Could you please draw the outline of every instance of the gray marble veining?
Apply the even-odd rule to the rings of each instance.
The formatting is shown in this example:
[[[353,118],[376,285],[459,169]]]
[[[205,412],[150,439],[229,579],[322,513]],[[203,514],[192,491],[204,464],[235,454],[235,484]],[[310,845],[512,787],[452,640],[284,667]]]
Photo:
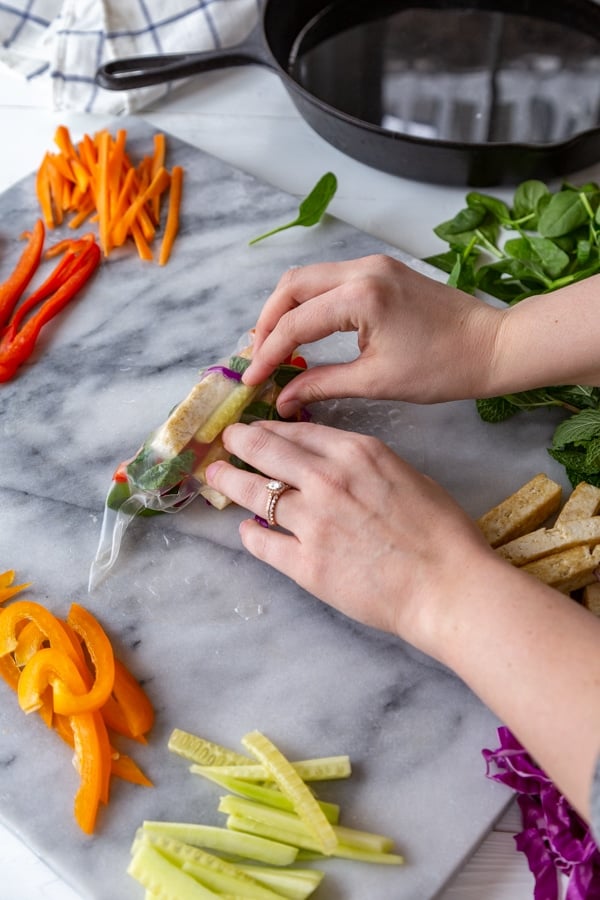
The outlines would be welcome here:
[[[109,257],[83,295],[44,333],[39,352],[12,382],[0,386],[0,570],[16,567],[19,579],[33,581],[31,596],[63,615],[73,600],[86,604],[102,620],[121,656],[144,682],[157,710],[156,726],[147,747],[127,747],[157,784],[152,790],[116,783],[93,839],[80,835],[70,812],[77,784],[68,749],[34,717],[23,717],[10,690],[0,684],[0,817],[84,896],[98,900],[127,900],[143,893],[125,873],[131,839],[143,818],[219,822],[216,788],[194,779],[183,761],[169,753],[165,742],[175,726],[236,747],[245,731],[260,728],[294,758],[348,752],[355,766],[352,780],[323,790],[325,797],[340,801],[346,823],[391,834],[407,861],[402,869],[327,861],[327,876],[317,896],[331,900],[425,900],[434,896],[486,832],[509,799],[505,788],[485,780],[480,748],[495,745],[497,721],[454,676],[401,642],[350,622],[243,552],[236,529],[243,513],[233,507],[219,513],[198,501],[178,514],[132,523],[113,573],[89,596],[87,578],[99,536],[104,500],[115,464],[130,454],[192,386],[199,366],[218,361],[250,326],[281,273],[290,266],[386,251],[419,268],[419,262],[328,216],[316,229],[292,229],[251,248],[248,239],[294,216],[298,201],[173,138],[169,140],[169,161],[186,169],[181,232],[170,264],[163,268],[138,261],[132,251]],[[551,417],[534,417],[497,428],[481,424],[470,402],[427,408],[402,404],[336,401],[313,411],[316,420],[378,434],[415,464],[440,480],[475,516],[541,469],[560,477],[545,451],[552,428]],[[1,279],[17,253],[16,237],[37,216],[31,177],[0,197]],[[310,350],[313,362],[353,352],[350,338],[335,337]],[[148,152],[153,132],[142,121],[127,121],[132,147]]]

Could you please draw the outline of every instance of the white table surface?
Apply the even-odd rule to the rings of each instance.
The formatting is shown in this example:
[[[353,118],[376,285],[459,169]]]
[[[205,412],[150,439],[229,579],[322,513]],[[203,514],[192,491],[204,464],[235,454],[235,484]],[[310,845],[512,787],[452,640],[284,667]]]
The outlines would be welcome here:
[[[433,226],[454,214],[462,206],[465,190],[416,183],[375,171],[339,153],[311,130],[300,117],[277,77],[258,68],[248,67],[200,76],[179,88],[170,98],[145,110],[140,115],[155,125],[282,189],[303,197],[325,170],[335,171],[340,185],[330,209],[335,216],[420,258],[444,247],[432,232]],[[0,143],[0,191],[37,167],[59,123],[67,125],[75,137],[102,127],[111,119],[52,111],[49,89],[28,84],[0,69],[0,113],[3,133]],[[511,807],[439,900],[531,900],[534,882],[523,856],[515,850],[513,834],[521,828],[517,807]],[[77,895],[8,831],[0,826],[0,900],[77,900]],[[584,175],[599,179],[600,167]],[[495,190],[495,195],[509,197],[509,191]],[[0,558],[0,571],[11,563]],[[132,898],[139,893],[132,884]]]

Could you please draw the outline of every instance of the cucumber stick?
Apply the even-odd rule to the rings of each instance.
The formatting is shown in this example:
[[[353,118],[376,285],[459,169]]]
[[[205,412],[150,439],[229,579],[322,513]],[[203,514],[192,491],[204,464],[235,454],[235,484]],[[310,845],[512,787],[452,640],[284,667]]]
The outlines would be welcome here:
[[[143,830],[150,833],[163,834],[174,839],[193,846],[210,849],[234,856],[239,856],[273,865],[287,865],[294,862],[298,849],[279,842],[249,835],[235,834],[225,828],[191,823],[164,822],[158,821],[144,821]]]
[[[132,846],[132,856],[136,855],[142,846],[151,846],[171,863],[195,878],[206,887],[220,896],[224,894],[250,900],[279,900],[283,897],[287,900],[306,900],[322,880],[324,873],[314,869],[283,869],[254,864],[242,866],[227,861],[201,849],[174,839],[165,834],[146,830],[142,827],[138,830]]]
[[[345,779],[351,776],[351,766],[349,757],[345,755],[297,761],[290,763],[302,780],[306,782]],[[198,763],[200,767],[204,765],[210,767],[214,774],[230,776],[249,781],[273,781],[272,775],[264,766],[247,758],[241,757],[245,762],[238,764]],[[196,771],[195,766],[190,770],[197,774],[205,774],[201,771]],[[191,759],[191,755],[186,758]],[[226,751],[232,753],[235,751]]]
[[[201,775],[231,792],[249,800],[253,800],[264,805],[290,812],[294,812],[293,802],[278,789],[232,777],[215,774],[210,766],[201,767],[192,765],[191,771]],[[316,800],[327,819],[333,824],[338,824],[340,810],[337,804]]]
[[[209,900],[219,896],[205,887],[190,875],[173,864],[154,848],[148,845],[141,845],[133,855],[127,870],[128,874],[143,885],[150,894],[154,894],[165,900]]]
[[[279,840],[288,842],[299,849],[297,859],[322,859],[323,857],[314,838],[307,834],[302,834],[297,831],[285,831],[281,828],[238,815],[229,815],[227,821],[227,827],[233,830],[272,839],[276,835]],[[400,865],[404,864],[404,858],[400,855],[385,851],[362,849],[356,846],[349,846],[339,842],[334,852],[328,856],[377,864]]]
[[[168,741],[168,749],[186,759],[199,765],[216,766],[246,765],[252,763],[251,759],[235,751],[180,729],[173,729]]]
[[[329,855],[335,851],[338,841],[332,826],[320,808],[314,796],[288,760],[269,739],[257,730],[242,737],[242,743],[270,773],[284,794],[292,801],[295,811],[315,837],[320,849],[324,854]]]
[[[208,419],[196,432],[194,436],[199,443],[210,444],[224,429],[228,425],[239,420],[244,410],[259,391],[260,386],[249,386],[234,382],[235,386],[231,391],[228,397],[222,402]]]
[[[265,806],[261,803],[229,795],[220,799],[218,810],[229,815],[239,816],[281,829],[282,833],[298,835],[299,840],[313,837],[310,830],[306,825],[295,813]],[[379,852],[386,852],[392,849],[393,845],[392,839],[386,836],[351,828],[344,826],[333,825],[333,829],[339,842],[358,849]],[[314,837],[311,845],[315,846]]]
[[[302,869],[292,868],[276,869],[268,867],[252,865],[238,865],[239,869],[253,878],[277,891],[280,895],[288,900],[306,900],[316,889],[324,878],[324,872],[316,869]]]

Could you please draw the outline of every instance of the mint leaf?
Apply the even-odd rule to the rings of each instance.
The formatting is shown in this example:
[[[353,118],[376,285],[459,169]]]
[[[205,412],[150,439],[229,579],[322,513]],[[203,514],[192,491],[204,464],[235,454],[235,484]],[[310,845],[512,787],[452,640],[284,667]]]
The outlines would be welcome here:
[[[236,372],[240,374],[243,374],[250,364],[251,360],[245,357],[235,355],[229,358],[227,367]]]
[[[596,438],[589,442],[586,447],[585,464],[589,472],[600,474],[600,438]]]
[[[489,423],[497,423],[502,422],[513,416],[519,411],[518,407],[508,401],[503,397],[495,397],[493,398],[480,399],[476,401],[476,408],[482,420]]]
[[[254,244],[281,231],[297,226],[309,227],[318,223],[324,214],[337,189],[337,177],[332,173],[328,171],[318,182],[306,198],[300,203],[298,216],[293,221],[277,227],[270,231],[251,240],[249,244]]]
[[[306,370],[301,367],[288,364],[282,364],[277,367],[272,376],[274,383],[278,386],[282,388],[286,386],[291,381],[300,374]]]
[[[195,459],[194,451],[188,450],[181,453],[172,458],[151,466],[147,468],[148,458],[148,452],[143,452],[131,462],[127,468],[127,474],[134,485],[144,491],[165,491],[176,486],[188,474],[193,470]]]
[[[600,409],[587,409],[561,422],[554,432],[552,445],[553,449],[564,449],[568,443],[581,446],[595,438],[600,437]]]

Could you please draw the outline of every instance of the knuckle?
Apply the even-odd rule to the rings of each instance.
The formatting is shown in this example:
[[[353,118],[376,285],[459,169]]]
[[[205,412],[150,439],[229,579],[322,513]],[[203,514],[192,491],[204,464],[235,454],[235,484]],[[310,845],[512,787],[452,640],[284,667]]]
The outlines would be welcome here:
[[[367,463],[372,460],[377,458],[380,453],[383,446],[382,442],[377,438],[370,435],[354,433],[347,433],[344,440],[341,443],[341,450],[346,460],[351,464],[360,463]]]
[[[281,276],[277,285],[277,289],[293,294],[294,290],[294,287],[298,280],[301,269],[298,265],[287,269]]]

